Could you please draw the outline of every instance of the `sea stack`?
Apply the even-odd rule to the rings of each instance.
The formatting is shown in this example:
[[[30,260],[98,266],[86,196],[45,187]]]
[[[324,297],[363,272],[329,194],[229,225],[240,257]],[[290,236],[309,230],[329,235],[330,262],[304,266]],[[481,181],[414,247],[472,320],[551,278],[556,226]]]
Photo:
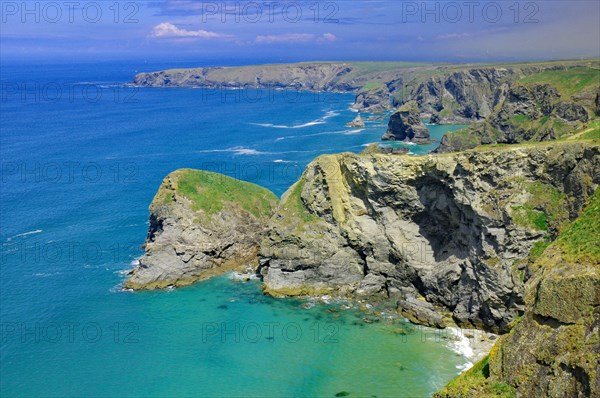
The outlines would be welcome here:
[[[360,112],[353,121],[345,125],[348,127],[362,128],[365,127],[365,123],[360,114]]]
[[[410,101],[401,106],[390,118],[387,131],[382,138],[382,140],[411,142],[419,144],[425,144],[430,142],[429,131],[420,119],[420,114],[418,106],[415,101]]]

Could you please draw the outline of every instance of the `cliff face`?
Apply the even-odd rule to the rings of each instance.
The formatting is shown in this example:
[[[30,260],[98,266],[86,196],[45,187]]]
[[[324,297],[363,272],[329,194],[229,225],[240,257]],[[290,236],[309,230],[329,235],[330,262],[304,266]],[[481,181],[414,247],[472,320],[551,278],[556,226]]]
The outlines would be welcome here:
[[[513,83],[498,96],[498,102],[485,121],[473,124],[467,129],[445,135],[437,152],[451,152],[469,149],[481,144],[502,143],[517,143],[525,141],[545,141],[563,137],[581,129],[591,118],[595,117],[596,99],[599,88],[600,71],[590,68],[573,68],[568,70],[548,71],[532,74]]]
[[[258,247],[266,231],[266,223],[278,201],[274,194],[265,189],[221,175],[196,170],[184,169],[172,173],[165,178],[150,207],[150,226],[145,245],[145,254],[139,261],[139,265],[132,271],[124,287],[134,289],[158,289],[170,286],[183,286],[232,269],[256,268]]]
[[[421,323],[442,327],[444,323],[441,313],[449,311],[459,324],[472,325],[494,331],[506,331],[509,323],[523,307],[522,291],[528,255],[542,243],[555,237],[559,227],[579,214],[585,200],[600,183],[600,147],[596,144],[562,142],[546,145],[502,148],[419,158],[378,155],[345,154],[322,156],[309,165],[300,181],[287,192],[270,223],[268,234],[261,246],[260,261],[266,292],[275,296],[330,293],[393,300],[407,317]]]
[[[411,101],[400,107],[390,118],[387,132],[382,138],[382,140],[392,140],[410,142],[421,144],[425,144],[430,142],[429,137],[430,137],[428,129],[425,126],[420,119],[419,107],[415,101]]]
[[[524,73],[521,69],[509,68],[474,68],[466,70],[451,72],[431,77],[424,82],[418,84],[407,98],[417,101],[424,116],[434,116],[438,123],[467,123],[485,118],[490,115],[493,109],[503,97],[511,82],[521,77]]]
[[[447,385],[436,397],[481,397],[498,396],[493,392],[512,391],[512,396],[535,397],[595,397],[600,395],[600,191],[596,191],[580,217],[560,234],[559,238],[545,250],[533,266],[537,271],[526,285],[525,294],[526,309],[524,315],[513,323],[510,333],[500,338],[492,350],[487,361],[488,371],[477,379],[471,370]]]
[[[134,84],[143,86],[162,87],[179,87],[183,86],[192,87],[221,88],[232,87],[236,88],[245,87],[290,88],[302,90],[328,90],[351,91],[359,88],[361,84],[341,79],[346,75],[353,72],[353,66],[342,63],[318,63],[311,64],[265,65],[260,66],[177,69],[139,74],[134,77]]]

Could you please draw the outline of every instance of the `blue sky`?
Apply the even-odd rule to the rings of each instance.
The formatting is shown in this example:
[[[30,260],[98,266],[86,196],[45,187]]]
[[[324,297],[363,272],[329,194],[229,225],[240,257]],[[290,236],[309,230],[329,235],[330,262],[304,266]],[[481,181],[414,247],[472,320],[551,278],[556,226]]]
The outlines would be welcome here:
[[[61,61],[130,59],[154,61],[189,61],[240,64],[244,63],[313,60],[391,60],[448,62],[499,61],[600,57],[600,1],[558,0],[530,1],[386,1],[373,0],[351,1],[218,1],[177,0],[131,1],[9,1],[1,0],[1,55],[3,61],[34,60]]]

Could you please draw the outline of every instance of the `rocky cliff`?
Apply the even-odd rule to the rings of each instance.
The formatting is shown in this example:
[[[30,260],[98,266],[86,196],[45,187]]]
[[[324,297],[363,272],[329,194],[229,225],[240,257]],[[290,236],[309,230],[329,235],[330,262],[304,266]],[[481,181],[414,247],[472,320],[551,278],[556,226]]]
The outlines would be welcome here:
[[[275,195],[263,188],[214,173],[188,169],[173,172],[165,178],[150,206],[150,226],[145,245],[145,254],[139,261],[139,265],[132,271],[124,287],[134,289],[157,289],[173,286],[183,286],[229,270],[246,268],[256,269],[258,247],[266,232],[266,223],[278,201]]]
[[[502,332],[523,308],[523,281],[527,275],[528,257],[548,241],[555,238],[562,225],[578,215],[585,201],[600,182],[600,145],[587,142],[562,142],[553,144],[495,148],[462,153],[422,157],[344,154],[322,156],[309,165],[300,181],[287,192],[270,222],[268,234],[261,246],[260,261],[266,293],[276,296],[332,294],[394,301],[401,312],[414,321],[438,327],[444,327],[443,314],[450,313],[457,323]]]
[[[484,121],[472,125],[467,129],[447,134],[436,152],[450,152],[468,149],[481,144],[502,143],[517,143],[525,141],[545,141],[560,138],[581,130],[586,123],[596,116],[596,103],[597,93],[600,88],[600,70],[582,67],[565,70],[553,70],[531,74],[514,82],[499,95],[497,104]]]
[[[386,140],[410,142],[418,144],[425,144],[430,142],[430,138],[429,131],[421,120],[418,105],[415,101],[410,101],[401,106],[396,112],[391,115],[388,126],[387,132],[382,136],[382,140]]]
[[[536,272],[526,285],[525,294],[526,312],[512,324],[510,333],[500,338],[487,358],[471,370],[455,379],[436,395],[437,398],[508,396],[539,397],[600,397],[600,191],[596,191],[582,215],[560,234],[559,238],[546,249],[532,267]]]

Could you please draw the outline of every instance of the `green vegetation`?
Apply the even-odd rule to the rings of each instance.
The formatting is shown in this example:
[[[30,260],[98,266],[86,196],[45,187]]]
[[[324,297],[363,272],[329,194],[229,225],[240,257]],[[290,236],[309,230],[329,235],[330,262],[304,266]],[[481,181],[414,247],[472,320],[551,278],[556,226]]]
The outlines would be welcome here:
[[[453,379],[440,391],[433,396],[436,398],[457,398],[476,397],[513,398],[517,395],[514,388],[504,383],[490,383],[489,355],[478,362],[470,369]]]
[[[567,206],[568,197],[553,186],[537,181],[535,182],[525,182],[523,187],[529,194],[529,198],[527,203],[521,206],[514,206],[512,215],[515,223],[522,226],[529,227],[542,231],[550,231],[556,236],[559,231],[569,220],[569,215],[567,210]]]
[[[518,225],[528,227],[532,227],[538,230],[546,231],[548,230],[548,226],[546,214],[542,211],[536,210],[530,205],[525,205],[521,206],[517,206],[513,207],[513,216],[514,222]]]
[[[557,239],[555,244],[561,249],[566,260],[572,262],[588,262],[594,264],[600,264],[600,193],[597,189],[595,194],[588,202],[588,204],[581,215],[570,225],[565,230]]]
[[[543,253],[546,249],[551,243],[551,240],[549,236],[545,236],[544,239],[539,241],[534,244],[531,250],[529,255],[529,259],[532,261],[536,261]]]
[[[457,151],[478,146],[481,142],[481,137],[476,134],[473,130],[469,128],[459,130],[445,134],[444,139],[448,146],[452,148]]]
[[[360,91],[367,91],[382,87],[384,84],[381,82],[369,82],[363,86]]]
[[[257,217],[264,217],[269,215],[279,199],[273,193],[266,189],[254,184],[234,179],[220,174],[204,171],[188,169],[177,170],[172,176],[176,181],[176,191],[192,201],[192,210],[202,211],[209,215],[217,213],[222,210],[229,204],[235,204]]]
[[[312,214],[307,211],[302,200],[301,195],[304,186],[304,182],[301,178],[301,180],[297,182],[291,191],[286,199],[284,206],[285,210],[291,215],[295,216],[301,219],[304,223],[321,220],[318,216]]]
[[[596,88],[600,82],[600,72],[597,68],[583,67],[578,67],[565,70],[550,70],[524,77],[518,82],[522,83],[545,84],[549,84],[556,88],[562,95],[570,96],[574,94]]]

